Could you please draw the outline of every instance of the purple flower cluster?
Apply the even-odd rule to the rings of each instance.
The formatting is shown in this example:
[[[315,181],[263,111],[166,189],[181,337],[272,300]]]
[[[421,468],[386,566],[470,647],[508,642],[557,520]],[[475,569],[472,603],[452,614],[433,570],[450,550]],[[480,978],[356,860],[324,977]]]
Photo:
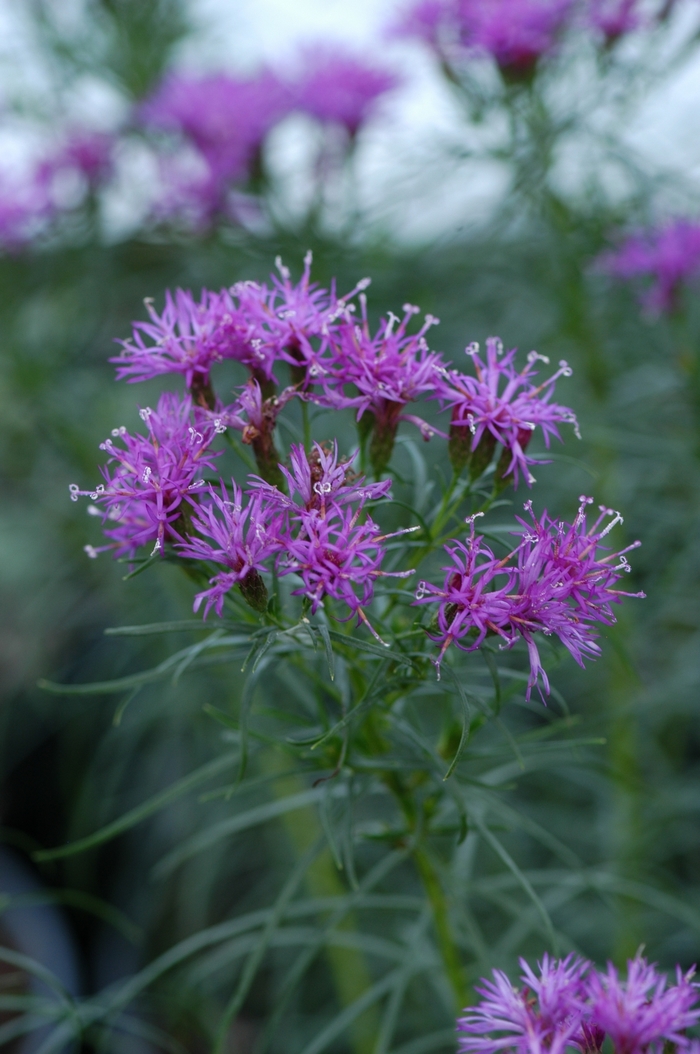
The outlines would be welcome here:
[[[246,281],[219,292],[203,291],[198,302],[190,291],[166,292],[164,311],[159,314],[149,299],[145,302],[151,321],[133,323],[133,338],[121,341],[122,352],[111,360],[117,364],[117,376],[133,382],[150,379],[164,373],[181,373],[200,404],[215,409],[209,390],[212,364],[227,359],[237,361],[248,367],[253,378],[264,387],[274,379],[274,363],[282,361],[307,369],[312,380],[324,370],[319,364],[318,342],[327,340],[333,326],[347,313],[347,301],[370,283],[362,280],[345,298],[337,298],[334,286],[329,292],[310,281],[311,256],[308,252],[302,277],[297,285],[292,284],[289,271],[278,258],[279,277],[271,275],[270,285]]]
[[[371,114],[379,97],[398,84],[394,75],[344,51],[326,47],[305,52],[297,79],[284,78],[266,68],[250,79],[221,74],[199,77],[172,73],[140,108],[140,119],[145,127],[175,134],[194,151],[193,165],[184,169],[178,155],[162,154],[162,172],[168,192],[159,206],[161,212],[189,210],[198,215],[201,223],[210,222],[216,213],[230,213],[230,188],[256,182],[263,173],[262,152],[264,143],[271,130],[293,111],[305,112],[320,121],[344,126],[352,139]]]
[[[603,506],[593,525],[587,526],[586,507],[593,499],[583,498],[573,525],[552,520],[545,510],[537,521],[529,501],[525,506],[532,523],[518,519],[523,528],[522,541],[506,557],[498,558],[475,531],[475,517],[469,518],[470,534],[465,544],[458,541],[444,546],[453,563],[442,569],[447,573],[442,587],[421,581],[416,594],[415,604],[439,604],[435,630],[431,635],[442,645],[436,663],[438,668],[450,644],[468,652],[478,649],[488,634],[501,639],[501,647],[510,648],[520,639],[526,642],[531,666],[526,698],[541,680],[545,692],[549,694],[549,682],[541,662],[534,634],[556,635],[581,667],[585,656],[595,658],[601,653],[593,627],[594,623],[614,624],[613,604],[620,603],[623,596],[644,596],[617,590],[616,584],[630,568],[625,553],[639,546],[637,541],[618,552],[610,553],[601,544],[622,516]]]
[[[212,488],[191,523],[197,534],[176,546],[182,556],[222,564],[226,568],[210,579],[210,588],[195,597],[195,611],[205,601],[205,616],[213,606],[221,616],[225,595],[237,584],[250,605],[264,611],[268,597],[259,572],[269,569],[269,558],[276,555],[276,569],[281,577],[296,573],[303,584],[293,592],[308,599],[313,614],[328,596],[343,603],[377,636],[363,608],[372,601],[375,581],[381,577],[407,577],[414,571],[388,572],[381,570],[388,538],[364,510],[365,502],[387,496],[391,481],[369,484],[352,472],[351,461],[340,462],[336,444],[329,450],[316,443],[309,457],[302,446],[291,447],[291,471],[281,465],[289,490],[289,495],[260,478],[252,477],[248,505],[244,508],[240,489],[233,483],[233,501],[221,484],[222,497]]]
[[[649,310],[656,312],[671,312],[677,307],[680,288],[684,280],[693,278],[700,274],[700,224],[682,219],[670,222],[654,230],[632,235],[617,248],[599,258],[599,267],[619,279],[628,280],[641,277],[650,280],[650,285],[642,300]]]
[[[172,372],[183,376],[189,395],[163,394],[156,410],[141,410],[148,434],[131,435],[121,427],[101,447],[109,454],[102,485],[87,493],[71,485],[72,498],[90,494],[92,513],[101,517],[109,543],[101,548],[132,557],[143,544],[163,553],[168,542],[180,556],[218,567],[194,605],[221,614],[225,597],[235,586],[254,609],[266,612],[268,599],[262,572],[297,576],[301,583],[295,590],[314,614],[327,597],[339,602],[374,632],[366,613],[379,578],[411,576],[412,570],[384,571],[387,542],[406,530],[384,533],[367,511],[367,502],[387,497],[391,481],[380,479],[390,460],[399,424],[404,420],[418,427],[424,439],[447,435],[411,411],[411,403],[433,400],[450,415],[449,451],[456,480],[467,463],[473,481],[481,476],[501,444],[493,496],[521,474],[532,484],[527,446],[539,426],[547,446],[562,422],[577,423],[573,411],[552,401],[556,380],[571,373],[566,362],[539,384],[535,364],[545,358],[532,351],[518,372],[513,349],[505,354],[499,338],[488,338],[484,359],[475,343],[466,348],[474,373],[461,373],[428,346],[427,333],[439,321],[430,315],[411,331],[418,308],[405,303],[401,319],[390,312],[373,333],[369,326],[364,278],[343,298],[311,281],[311,254],[296,285],[280,259],[269,283],[241,282],[217,293],[204,290],[198,301],[188,292],[167,293],[162,313],[146,300],[150,320],[137,322],[115,359],[118,376],[134,382]],[[585,521],[588,499],[584,499],[573,525],[553,521],[546,512],[529,524],[521,520],[522,539],[509,555],[499,559],[476,533],[472,516],[469,539],[446,545],[451,561],[442,587],[421,582],[415,603],[439,605],[429,635],[440,644],[437,669],[450,645],[472,652],[491,634],[506,648],[525,640],[531,660],[527,696],[537,684],[550,691],[535,640],[535,633],[556,634],[578,663],[599,653],[594,625],[614,622],[612,606],[626,595],[615,586],[629,566],[623,551],[611,554],[601,548],[604,539],[621,517],[604,508],[590,529]],[[274,440],[278,416],[293,399],[334,410],[350,409],[356,418],[362,454],[368,453],[376,481],[367,483],[333,447],[292,445],[286,464]],[[254,453],[260,475],[251,477],[245,494],[234,481],[231,499],[224,484],[206,480],[202,472],[215,466],[214,439],[231,428]],[[224,406],[213,391],[212,368],[226,358],[246,366],[250,375],[232,403]],[[281,366],[290,371],[292,383],[280,391],[277,374]],[[359,295],[359,318],[351,300]],[[101,550],[86,546],[91,557]]]
[[[530,76],[540,58],[553,52],[574,8],[574,0],[422,0],[419,4],[408,10],[398,28],[402,35],[418,36],[442,52],[453,53],[455,48],[467,55],[490,55],[508,79],[522,79]]]
[[[353,138],[363,123],[370,117],[380,96],[398,85],[397,78],[386,70],[369,64],[348,53],[339,52],[326,46],[308,51],[304,57],[304,71],[296,88],[296,108],[322,122],[342,125]]]
[[[497,443],[503,446],[503,457],[498,469],[501,478],[511,475],[516,486],[520,470],[530,486],[534,481],[528,466],[537,462],[524,453],[537,427],[541,427],[547,447],[552,436],[560,439],[557,423],[571,423],[579,436],[577,419],[570,409],[549,401],[559,376],[571,376],[571,368],[562,360],[557,371],[545,381],[538,384],[532,383],[538,372],[533,368],[537,361],[550,362],[545,356],[530,351],[525,367],[518,372],[514,367],[515,349],[504,355],[502,342],[497,338],[489,338],[486,343],[487,353],[485,362],[479,357],[479,344],[473,343],[465,350],[473,363],[476,376],[466,375],[454,370],[447,370],[437,392],[441,402],[452,409],[450,432],[450,451],[457,468],[470,461],[472,473],[475,478],[488,466]]]
[[[89,193],[93,192],[110,176],[114,137],[107,134],[75,128],[65,133],[56,146],[42,154],[21,180],[0,177],[0,246],[10,250],[17,250],[46,232],[65,213],[81,204]]]
[[[163,551],[165,540],[178,539],[185,528],[188,508],[197,506],[196,498],[206,486],[202,471],[213,468],[216,455],[210,448],[215,432],[214,425],[194,419],[190,397],[182,399],[171,393],[165,393],[160,397],[156,411],[146,406],[139,413],[147,428],[147,434],[130,435],[124,427],[116,428],[100,446],[110,457],[101,471],[105,482],[91,491],[82,491],[74,484],[70,486],[71,497],[90,496],[107,529],[103,533],[113,541],[103,549],[115,549],[115,555],[134,554],[140,546],[154,544],[154,552]],[[99,550],[86,546],[87,553],[93,557]]]
[[[597,971],[591,963],[571,955],[558,962],[545,955],[536,972],[524,961],[520,959],[522,988],[515,987],[501,970],[493,970],[493,981],[484,980],[476,990],[483,997],[476,1006],[467,1009],[457,1023],[460,1054],[495,1054],[504,1050],[516,1054],[561,1054],[566,1050],[587,1054],[597,1054],[609,1038],[613,1054],[661,1054],[669,1043],[680,1054],[695,1054],[699,1043],[687,1036],[687,1030],[700,1022],[699,987],[693,980],[694,968],[685,974],[677,967],[675,985],[639,955],[628,963],[627,976],[624,980],[611,963],[605,971]]]
[[[562,36],[566,31],[592,33],[594,38],[608,48],[630,32],[657,24],[668,16],[674,1],[650,5],[637,0],[487,0],[420,0],[404,12],[391,34],[422,39],[449,65],[481,55],[491,55],[507,81],[528,81],[541,59],[557,53]]]

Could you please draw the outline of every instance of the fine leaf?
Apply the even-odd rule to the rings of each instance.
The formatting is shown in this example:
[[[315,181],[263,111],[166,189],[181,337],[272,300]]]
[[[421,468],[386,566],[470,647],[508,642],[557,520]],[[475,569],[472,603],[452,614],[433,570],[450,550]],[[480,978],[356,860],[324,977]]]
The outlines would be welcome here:
[[[131,828],[203,782],[219,774],[238,760],[238,752],[227,754],[204,765],[169,787],[128,812],[121,817],[88,836],[63,846],[37,851],[32,854],[34,860],[40,862],[62,858],[76,854],[104,843]]]

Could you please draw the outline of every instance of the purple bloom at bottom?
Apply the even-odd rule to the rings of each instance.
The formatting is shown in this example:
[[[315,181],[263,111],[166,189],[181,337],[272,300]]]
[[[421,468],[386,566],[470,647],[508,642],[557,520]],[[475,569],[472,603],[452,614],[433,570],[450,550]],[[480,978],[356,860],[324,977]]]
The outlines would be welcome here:
[[[255,495],[245,507],[241,490],[233,480],[231,500],[224,484],[220,483],[221,495],[209,486],[208,502],[200,505],[192,519],[192,527],[200,537],[194,535],[176,545],[181,556],[197,560],[205,560],[224,565],[226,569],[210,579],[210,588],[197,594],[194,603],[195,613],[205,601],[204,619],[213,606],[221,617],[225,595],[237,584],[248,601],[266,596],[258,573],[268,569],[267,560],[282,548],[281,534],[283,516]],[[263,606],[253,602],[254,607]]]
[[[500,1050],[519,1054],[562,1054],[565,1049],[591,1054],[601,1051],[607,1036],[611,1043],[613,1054],[662,1054],[666,1044],[674,1044],[679,1054],[697,1054],[700,1043],[687,1037],[686,1030],[696,1025],[700,1019],[697,984],[693,983],[694,968],[684,975],[677,967],[675,984],[668,984],[667,978],[639,956],[628,962],[627,980],[623,980],[611,963],[605,972],[595,970],[593,964],[570,955],[559,962],[545,955],[537,973],[522,960],[521,988],[514,987],[502,971],[493,970],[494,981],[485,981],[475,990],[483,997],[476,1006],[467,1008],[457,1023],[460,1054],[497,1054]]]
[[[495,1054],[502,1050],[542,1054],[546,1051],[554,1054],[572,1045],[572,1039],[579,1030],[586,994],[584,980],[591,964],[572,955],[560,961],[552,960],[546,953],[539,965],[539,976],[521,959],[523,988],[518,989],[512,985],[506,974],[499,970],[493,970],[494,981],[484,980],[476,990],[483,998],[474,1008],[468,1008],[457,1023],[460,1051],[464,1054]]]
[[[654,312],[670,312],[677,307],[678,296],[682,282],[700,274],[700,223],[679,219],[653,230],[633,234],[615,250],[605,253],[598,258],[598,268],[620,279],[627,280],[642,277],[650,280],[649,288],[643,297],[643,302],[648,309]]]
[[[592,973],[588,984],[592,1022],[610,1037],[616,1054],[661,1054],[665,1043],[673,1043],[683,1047],[687,1042],[685,1030],[696,1025],[700,1019],[700,1009],[698,1005],[698,985],[691,981],[694,969],[683,975],[677,967],[676,984],[668,986],[667,978],[656,970],[655,966],[638,957],[628,963],[627,979],[622,981],[615,966],[609,963],[605,973]]]

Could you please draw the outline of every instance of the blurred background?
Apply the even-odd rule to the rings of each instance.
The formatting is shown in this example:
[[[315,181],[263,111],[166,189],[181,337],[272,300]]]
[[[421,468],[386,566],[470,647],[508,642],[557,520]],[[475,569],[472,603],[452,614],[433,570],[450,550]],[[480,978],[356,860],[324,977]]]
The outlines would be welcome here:
[[[151,296],[159,309],[167,288],[220,288],[242,279],[265,280],[279,254],[297,278],[306,250],[313,249],[315,281],[345,290],[369,274],[372,317],[411,301],[442,319],[432,345],[457,361],[467,343],[498,333],[506,344],[571,362],[575,373],[557,394],[579,417],[583,438],[556,445],[538,476],[536,502],[569,519],[583,493],[623,512],[628,540],[642,539],[630,588],[646,591],[605,635],[604,657],[584,672],[565,661],[553,676],[586,745],[575,758],[514,776],[511,792],[532,821],[568,845],[580,884],[561,878],[563,864],[503,822],[517,864],[544,892],[566,944],[597,960],[622,962],[641,945],[664,967],[695,962],[700,946],[700,313],[696,296],[700,271],[700,10],[695,2],[559,4],[560,19],[526,54],[496,35],[470,39],[449,3],[403,7],[387,0],[249,0],[4,0],[0,6],[0,392],[2,397],[0,543],[0,747],[2,759],[0,890],[26,899],[3,916],[3,943],[41,959],[21,935],[45,912],[61,962],[49,964],[68,990],[88,997],[130,974],[178,941],[263,900],[291,852],[275,825],[248,834],[156,882],[152,864],[202,823],[202,800],[189,793],[102,848],[39,867],[30,854],[97,830],[209,761],[219,749],[221,730],[204,711],[237,690],[228,669],[116,696],[54,696],[36,686],[40,677],[65,682],[102,681],[154,665],[172,652],[170,638],[105,636],[106,627],[189,618],[192,589],[167,565],[124,582],[127,567],[83,550],[100,542],[97,524],[69,499],[69,483],[89,487],[97,480],[98,446],[115,425],[137,426],[137,406],[157,397],[161,384],[116,385],[110,359]],[[208,986],[168,978],[155,990],[142,1031],[114,1050],[206,1050],[219,990]],[[474,894],[487,939],[474,975],[547,948],[541,932],[505,930],[499,921],[510,897],[499,862],[486,859]],[[273,968],[255,981],[230,1046],[252,1052],[275,999]],[[286,1048],[308,1050],[315,1019],[336,998],[320,966],[285,1035]],[[430,1030],[449,1049],[449,1029],[418,1004],[401,1037],[405,1054],[431,1049],[410,1039]],[[332,1039],[330,1049],[377,1049],[359,1033]],[[206,803],[208,820],[231,813],[221,796]],[[18,1045],[8,1008],[0,1037]],[[21,967],[9,965],[5,989],[21,984]]]

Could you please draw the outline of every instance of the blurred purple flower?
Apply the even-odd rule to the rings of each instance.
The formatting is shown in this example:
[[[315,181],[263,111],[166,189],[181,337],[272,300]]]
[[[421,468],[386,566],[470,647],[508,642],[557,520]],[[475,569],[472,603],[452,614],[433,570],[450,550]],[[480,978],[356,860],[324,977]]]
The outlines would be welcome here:
[[[691,980],[694,969],[683,975],[678,966],[675,985],[668,985],[667,978],[657,972],[655,966],[638,957],[628,962],[627,979],[623,981],[613,965],[609,963],[605,973],[593,973],[588,980],[588,989],[591,1002],[591,1022],[610,1037],[616,1054],[662,1054],[666,1044],[676,1044],[682,1051],[689,1043],[684,1031],[700,1022],[699,986]]]
[[[56,182],[62,175],[74,173],[82,177],[90,189],[94,190],[110,174],[115,137],[111,134],[75,129],[67,133],[62,143],[39,164],[35,177],[38,185],[46,189],[49,194],[54,191]]]
[[[524,505],[533,522],[519,521],[525,530],[520,544],[507,556],[499,560],[475,532],[474,517],[470,518],[470,536],[465,544],[458,542],[445,547],[454,565],[443,568],[447,575],[441,588],[423,581],[419,584],[415,603],[439,603],[435,639],[442,645],[436,664],[438,668],[451,642],[466,651],[477,650],[488,633],[499,636],[507,649],[523,638],[528,648],[530,668],[526,699],[541,679],[546,694],[550,689],[533,633],[555,634],[581,667],[585,656],[596,658],[600,653],[592,623],[612,624],[616,621],[610,605],[620,603],[623,596],[643,597],[643,593],[629,594],[614,587],[630,566],[624,554],[640,545],[637,541],[619,552],[598,555],[603,539],[623,517],[604,507],[593,525],[587,528],[586,507],[593,500],[584,497],[573,525],[551,520],[545,509],[539,521],[534,518],[531,501]]]
[[[244,507],[241,489],[232,480],[232,501],[224,484],[220,483],[220,494],[210,486],[207,503],[200,504],[192,518],[192,527],[200,537],[194,535],[176,545],[180,555],[191,559],[212,561],[228,568],[210,579],[210,588],[196,595],[194,603],[195,612],[205,602],[204,619],[213,606],[220,617],[225,596],[235,585],[239,586],[244,597],[253,607],[264,610],[266,603],[266,592],[259,573],[267,569],[267,560],[282,547],[281,534],[283,515],[256,495]]]
[[[148,429],[148,435],[130,435],[124,427],[113,429],[111,437],[99,446],[109,454],[109,462],[101,469],[105,482],[91,491],[82,491],[74,484],[70,486],[72,501],[87,495],[103,509],[103,524],[115,525],[106,534],[112,537],[116,555],[135,552],[141,545],[155,543],[154,551],[162,551],[166,538],[178,536],[174,525],[183,512],[183,502],[195,507],[197,498],[205,484],[200,472],[213,466],[213,459],[218,455],[209,449],[215,434],[214,426],[192,421],[192,400],[164,392],[160,397],[156,411],[145,407],[140,414]],[[124,446],[116,446],[114,439],[120,440]]]
[[[362,323],[343,322],[331,336],[332,368],[322,380],[324,388],[324,401],[332,407],[356,407],[358,423],[367,412],[374,429],[369,456],[377,473],[383,470],[390,459],[399,422],[405,419],[419,427],[424,438],[429,439],[436,431],[421,419],[403,412],[408,403],[435,389],[443,369],[441,356],[429,350],[425,334],[438,320],[427,314],[424,324],[416,334],[407,335],[406,329],[411,317],[420,310],[409,304],[404,305],[404,316],[401,320],[390,313],[388,320],[382,320],[375,337],[370,334],[366,311],[366,298],[361,295]],[[343,390],[345,384],[353,384],[358,394],[347,395]]]
[[[348,53],[323,45],[315,49],[307,49],[304,55],[304,71],[297,86],[297,106],[320,121],[336,123],[344,126],[352,138],[356,135],[361,124],[370,116],[379,96],[397,86],[398,78],[388,71],[372,65]]]
[[[631,235],[618,249],[603,254],[598,260],[599,268],[620,279],[627,280],[643,276],[651,280],[650,287],[643,297],[643,303],[651,310],[657,312],[671,312],[678,306],[678,295],[682,281],[698,276],[700,272],[700,224],[680,218],[656,229]]]
[[[255,77],[244,79],[218,74],[199,78],[173,74],[164,81],[151,98],[142,105],[139,116],[146,125],[181,134],[194,146],[205,161],[208,171],[200,181],[201,192],[206,198],[205,204],[210,213],[225,208],[227,190],[232,183],[244,183],[259,170],[261,149],[268,132],[292,109],[293,99],[289,88],[269,70],[264,70]],[[189,189],[193,193],[198,183],[194,179]]]
[[[253,482],[253,487],[257,489],[271,505],[298,512],[300,507],[294,499],[297,495],[301,500],[304,509],[309,512],[317,511],[323,519],[328,509],[359,501],[361,505],[366,501],[386,497],[391,489],[391,480],[367,484],[364,478],[355,474],[351,467],[356,455],[345,461],[338,459],[337,441],[334,441],[331,450],[315,442],[312,451],[308,457],[302,445],[292,445],[290,453],[291,471],[280,465],[288,485],[289,494],[286,495],[263,481]]]
[[[506,477],[512,473],[515,487],[521,470],[529,486],[534,480],[528,466],[539,462],[526,455],[525,451],[537,427],[541,427],[547,448],[551,437],[561,438],[557,428],[558,423],[572,423],[578,436],[578,425],[573,410],[550,401],[556,381],[561,376],[570,376],[572,371],[566,362],[562,360],[557,371],[545,381],[536,386],[532,381],[537,375],[534,365],[538,360],[548,363],[548,358],[535,352],[528,353],[526,366],[518,373],[514,366],[516,348],[503,355],[503,345],[499,338],[491,337],[486,342],[486,361],[481,361],[478,343],[470,344],[466,350],[474,365],[476,377],[453,370],[445,370],[435,393],[443,405],[452,408],[451,425],[451,440],[470,440],[464,458],[473,457],[479,447],[477,475],[486,468],[497,443],[504,447],[504,463],[499,466],[499,476]],[[506,384],[499,393],[502,379]]]
[[[574,8],[575,0],[442,0],[423,0],[406,12],[398,29],[401,35],[417,35],[440,50],[441,43],[452,44],[468,52],[491,55],[505,76],[517,79],[530,76],[540,58],[553,52]]]
[[[585,1004],[586,993],[585,978],[592,964],[571,955],[560,961],[553,960],[545,953],[537,974],[521,959],[523,988],[515,988],[501,970],[493,970],[494,981],[484,980],[476,990],[483,998],[475,1007],[466,1009],[462,1018],[457,1020],[460,1054],[496,1054],[500,1050],[516,1051],[520,1054],[560,1054],[571,1042],[578,1031]]]

